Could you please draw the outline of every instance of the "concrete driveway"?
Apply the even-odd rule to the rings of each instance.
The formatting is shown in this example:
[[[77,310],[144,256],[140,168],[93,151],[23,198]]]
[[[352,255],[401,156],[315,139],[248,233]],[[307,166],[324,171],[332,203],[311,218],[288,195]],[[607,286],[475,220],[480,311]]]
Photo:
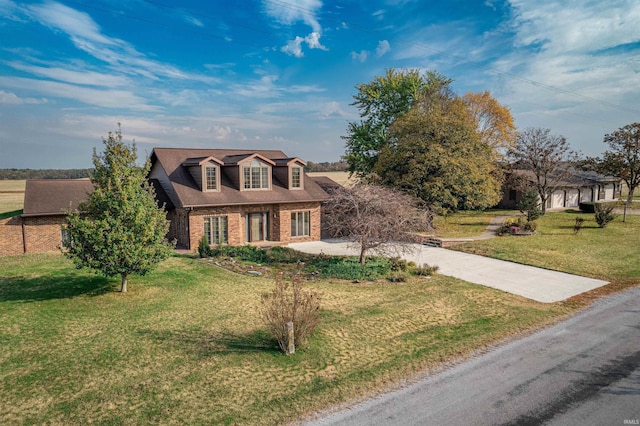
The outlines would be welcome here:
[[[455,277],[469,282],[494,288],[541,302],[550,303],[560,301],[607,284],[609,282],[534,267],[450,250],[419,245],[415,245],[415,250],[413,254],[402,256],[407,260],[419,264],[438,265],[440,274]],[[325,240],[317,242],[294,243],[287,245],[293,249],[308,253],[335,255],[358,255],[358,250],[343,240]]]

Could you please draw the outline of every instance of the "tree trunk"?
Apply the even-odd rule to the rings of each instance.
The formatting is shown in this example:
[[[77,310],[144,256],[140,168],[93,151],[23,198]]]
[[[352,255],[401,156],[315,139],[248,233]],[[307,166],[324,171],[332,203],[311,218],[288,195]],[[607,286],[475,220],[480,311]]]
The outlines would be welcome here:
[[[126,273],[122,273],[121,276],[121,290],[119,290],[123,293],[126,293],[127,291],[127,275]]]
[[[630,188],[629,186],[629,190],[627,198],[627,204],[630,208],[631,207],[633,202],[634,192],[635,188]]]
[[[361,247],[359,259],[359,263],[361,264],[365,264],[366,258],[365,253],[366,255],[366,249],[363,244]]]

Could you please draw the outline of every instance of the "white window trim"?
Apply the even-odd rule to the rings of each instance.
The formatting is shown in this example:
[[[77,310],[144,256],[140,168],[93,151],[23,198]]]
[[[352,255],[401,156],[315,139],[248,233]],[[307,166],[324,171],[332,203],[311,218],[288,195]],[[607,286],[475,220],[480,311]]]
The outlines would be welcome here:
[[[243,191],[258,191],[271,190],[272,186],[272,167],[268,164],[256,159],[252,159],[251,162],[240,164],[240,168],[239,172],[240,176],[240,189]],[[262,179],[262,170],[266,169],[267,186],[258,188],[246,187],[245,169],[249,169],[249,177],[250,181],[249,186],[253,183],[252,178],[252,171],[255,167],[260,169],[261,181]],[[251,165],[255,162],[260,163],[260,166]]]
[[[203,192],[220,192],[220,167],[216,165],[210,163],[202,166],[202,188]],[[207,183],[208,183],[207,176],[207,168],[211,168],[215,169],[216,177],[216,189],[209,189]]]

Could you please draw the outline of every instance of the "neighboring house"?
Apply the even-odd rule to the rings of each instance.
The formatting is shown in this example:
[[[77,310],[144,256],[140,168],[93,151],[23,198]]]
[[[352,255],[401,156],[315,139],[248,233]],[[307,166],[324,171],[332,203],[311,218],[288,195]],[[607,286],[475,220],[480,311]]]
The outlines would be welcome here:
[[[59,179],[43,180],[26,180],[23,214],[18,216],[0,221],[0,256],[53,251],[58,250],[63,247],[65,236],[65,223],[67,212],[76,208],[79,202],[86,200],[94,185],[89,180]]]
[[[321,233],[320,205],[328,196],[317,183],[304,173],[305,162],[298,158],[289,158],[280,150],[243,150],[155,148],[151,155],[151,170],[149,176],[165,198],[169,201],[166,206],[170,223],[169,239],[176,239],[179,247],[195,250],[204,235],[210,245],[225,244],[235,245],[252,244],[286,244],[292,241],[319,241]]]
[[[591,172],[585,172],[576,170],[569,176],[561,181],[555,190],[550,195],[547,200],[546,209],[561,208],[569,208],[578,207],[580,202],[614,201],[620,196],[621,188],[620,179],[608,176],[604,176]],[[521,190],[507,184],[504,189],[503,198],[497,206],[501,208],[516,209],[523,195]],[[507,177],[506,182],[523,181],[535,182],[535,176],[533,172],[526,170],[516,169],[509,171],[513,175]]]

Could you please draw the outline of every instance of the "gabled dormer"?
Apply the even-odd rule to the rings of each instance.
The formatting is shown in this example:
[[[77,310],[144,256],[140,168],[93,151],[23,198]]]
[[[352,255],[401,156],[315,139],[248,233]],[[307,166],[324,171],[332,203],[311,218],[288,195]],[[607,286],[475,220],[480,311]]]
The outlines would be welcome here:
[[[300,190],[304,189],[304,167],[307,163],[297,157],[293,158],[275,159],[276,164],[275,173],[278,179],[290,190]]]
[[[272,190],[272,175],[275,162],[257,153],[228,156],[224,158],[224,164],[228,171],[227,173],[238,186],[239,191],[266,190]]]
[[[221,187],[220,176],[221,178],[221,168],[223,162],[212,156],[207,157],[189,158],[181,164],[186,167],[201,191],[204,192],[219,192]]]

